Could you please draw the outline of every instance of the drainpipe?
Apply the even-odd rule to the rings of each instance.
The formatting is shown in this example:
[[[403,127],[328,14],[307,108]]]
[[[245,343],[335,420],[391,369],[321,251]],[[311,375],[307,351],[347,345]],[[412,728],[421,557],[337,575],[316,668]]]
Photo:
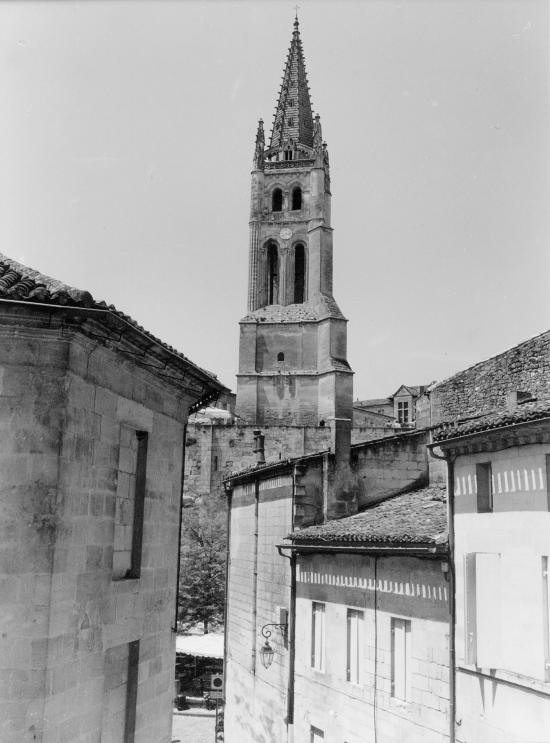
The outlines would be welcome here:
[[[434,444],[429,445],[430,453],[434,458],[445,461],[447,465],[447,507],[449,554],[449,605],[450,617],[449,622],[450,626],[449,637],[449,665],[450,743],[455,743],[456,705],[456,633],[455,558],[454,506],[454,472],[455,456],[448,454],[439,455],[434,452]]]
[[[172,630],[173,632],[177,633],[179,594],[179,590],[181,566],[180,567],[181,559],[182,525],[183,521],[183,512],[182,501],[184,484],[185,472],[186,445],[187,427],[187,422],[183,428],[182,454],[181,457],[181,474],[179,496],[179,516],[178,547],[177,568],[176,583],[174,624]]]
[[[295,620],[296,614],[296,554],[294,551],[290,556],[291,584],[289,614],[289,625],[288,629],[289,639],[289,660],[288,677],[287,700],[287,711],[286,720],[287,728],[294,724],[294,684],[295,662],[295,628],[296,624]]]
[[[226,699],[227,660],[228,646],[229,590],[229,563],[230,557],[231,523],[232,489],[227,492],[227,520],[226,537],[227,541],[226,552],[225,577],[224,621],[224,644],[223,667],[223,698]]]

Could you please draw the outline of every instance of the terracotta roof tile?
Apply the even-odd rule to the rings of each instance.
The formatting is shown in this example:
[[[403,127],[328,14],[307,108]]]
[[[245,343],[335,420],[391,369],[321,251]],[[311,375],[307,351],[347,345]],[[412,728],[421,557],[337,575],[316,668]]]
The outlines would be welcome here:
[[[446,510],[446,488],[438,486],[431,486],[422,489],[394,496],[372,506],[356,515],[295,531],[289,538],[296,543],[311,543],[315,544],[336,543],[420,544],[438,544],[446,540],[447,521]]]
[[[111,314],[121,319],[149,338],[153,342],[186,362],[211,380],[214,386],[225,389],[212,373],[199,367],[181,353],[146,330],[132,318],[112,305],[107,305],[105,301],[96,301],[88,291],[77,289],[21,264],[0,252],[0,300],[22,301],[32,303],[106,310]]]
[[[466,420],[450,424],[442,424],[441,428],[434,430],[433,437],[435,441],[443,441],[462,436],[516,424],[524,423],[550,417],[550,400],[522,403],[512,410],[496,411]]]

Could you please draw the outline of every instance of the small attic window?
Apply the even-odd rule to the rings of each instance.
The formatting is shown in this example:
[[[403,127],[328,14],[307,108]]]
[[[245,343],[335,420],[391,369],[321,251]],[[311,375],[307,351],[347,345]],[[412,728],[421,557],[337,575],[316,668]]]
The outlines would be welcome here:
[[[288,117],[287,124],[289,126],[293,126],[293,119],[291,116],[289,119]]]
[[[278,212],[282,211],[282,204],[283,196],[281,188],[275,188],[272,194],[272,212]]]
[[[278,362],[282,362],[284,361],[285,357],[283,352],[279,352],[277,356],[277,360]]]

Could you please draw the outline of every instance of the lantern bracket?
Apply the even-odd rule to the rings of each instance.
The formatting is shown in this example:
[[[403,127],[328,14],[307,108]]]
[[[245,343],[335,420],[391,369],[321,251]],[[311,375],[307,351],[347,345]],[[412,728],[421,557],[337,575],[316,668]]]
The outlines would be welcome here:
[[[285,642],[287,638],[288,623],[269,623],[264,625],[261,629],[261,633],[263,637],[267,640],[271,637],[272,631],[268,627],[278,628]]]

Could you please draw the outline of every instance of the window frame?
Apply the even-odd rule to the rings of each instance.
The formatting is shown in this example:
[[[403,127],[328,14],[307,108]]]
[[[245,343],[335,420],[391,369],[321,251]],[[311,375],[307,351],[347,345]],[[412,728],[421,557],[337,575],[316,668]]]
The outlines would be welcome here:
[[[363,643],[364,611],[359,609],[348,607],[346,614],[346,680],[350,683],[360,686],[361,680]],[[353,655],[355,655],[355,662],[352,668]],[[351,621],[355,618],[355,622]],[[355,629],[352,625],[355,624]]]
[[[390,617],[391,639],[391,698],[401,703],[409,703],[411,700],[412,662],[412,622],[410,618],[399,616]],[[398,680],[398,674],[402,668],[402,678]],[[402,653],[398,658],[398,651]],[[400,663],[396,663],[399,659]]]
[[[311,620],[311,668],[316,671],[321,673],[325,673],[326,651],[326,606],[324,602],[312,601]]]

